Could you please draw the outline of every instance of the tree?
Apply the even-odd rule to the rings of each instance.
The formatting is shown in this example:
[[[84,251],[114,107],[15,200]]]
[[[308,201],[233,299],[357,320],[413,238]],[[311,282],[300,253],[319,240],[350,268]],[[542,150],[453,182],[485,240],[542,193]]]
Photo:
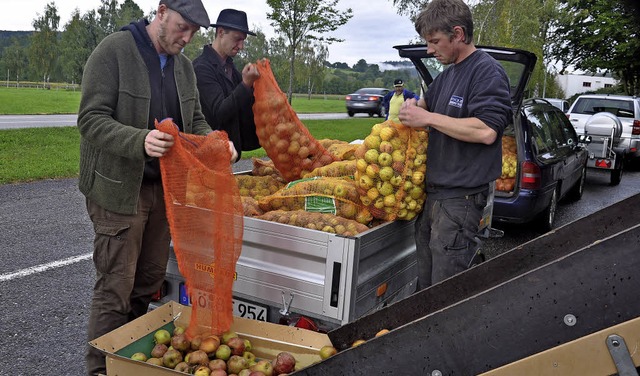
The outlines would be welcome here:
[[[632,95],[640,94],[640,36],[640,25],[637,21],[636,4],[611,0],[561,0],[561,15],[554,24],[555,30],[554,46],[552,50],[552,55],[563,64],[562,70],[572,66],[580,70],[595,72],[601,71],[610,72],[619,77],[623,86],[625,93]]]
[[[354,71],[359,72],[364,72],[367,70],[368,66],[368,65],[366,61],[367,60],[361,59],[357,61],[357,62],[352,68]]]
[[[13,38],[13,42],[10,46],[6,47],[3,52],[2,59],[5,67],[8,71],[9,77],[15,77],[18,87],[21,76],[24,72],[24,68],[28,62],[27,55],[25,48],[21,46],[17,38]]]
[[[306,40],[314,40],[329,43],[342,41],[326,34],[343,25],[353,16],[351,8],[341,13],[337,8],[338,0],[267,0],[267,4],[271,7],[272,12],[267,14],[267,18],[273,21],[271,25],[285,36],[287,44],[289,61],[289,78],[288,99],[291,103],[294,80],[294,70],[296,55],[302,42]]]
[[[60,19],[55,2],[51,2],[45,6],[44,14],[33,20],[32,24],[35,31],[32,35],[29,51],[29,58],[30,66],[37,75],[42,78],[45,83],[49,81],[49,78],[55,64],[58,53],[58,43],[57,36]]]
[[[309,99],[311,99],[311,95],[317,86],[322,86],[324,79],[324,75],[325,67],[323,63],[328,55],[328,48],[321,44],[314,44],[306,42],[302,45],[300,56],[301,63],[299,69],[301,73],[300,78],[298,81],[298,87],[305,90]]]
[[[140,19],[144,17],[144,13],[140,7],[132,0],[124,0],[123,4],[119,7],[116,14],[115,25],[115,29],[118,30],[132,22]]]

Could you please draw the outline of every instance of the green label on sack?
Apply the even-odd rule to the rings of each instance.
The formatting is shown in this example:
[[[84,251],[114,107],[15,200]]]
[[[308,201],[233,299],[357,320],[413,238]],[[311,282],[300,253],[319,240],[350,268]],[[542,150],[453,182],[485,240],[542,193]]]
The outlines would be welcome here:
[[[316,180],[320,178],[321,177],[311,177],[309,178],[305,178],[297,180],[287,183],[288,184],[284,187],[286,188],[290,188],[299,183],[309,181]]]
[[[311,212],[327,213],[336,214],[337,212],[335,201],[332,197],[316,196],[309,196],[305,198],[305,210]]]

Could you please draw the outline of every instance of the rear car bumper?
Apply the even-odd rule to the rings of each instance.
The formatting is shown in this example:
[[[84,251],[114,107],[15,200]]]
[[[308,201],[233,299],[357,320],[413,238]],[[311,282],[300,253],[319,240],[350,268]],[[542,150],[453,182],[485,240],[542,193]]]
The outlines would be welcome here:
[[[532,221],[538,215],[549,205],[554,188],[553,186],[545,189],[535,190],[520,190],[519,194],[511,197],[500,197],[496,195],[494,201],[493,216],[493,220],[498,222],[513,223],[524,223]]]
[[[354,113],[358,113],[367,112],[365,113],[373,112],[377,112],[379,108],[379,104],[377,102],[369,101],[366,102],[362,101],[364,102],[359,102],[347,103],[346,105],[347,111],[349,111]]]

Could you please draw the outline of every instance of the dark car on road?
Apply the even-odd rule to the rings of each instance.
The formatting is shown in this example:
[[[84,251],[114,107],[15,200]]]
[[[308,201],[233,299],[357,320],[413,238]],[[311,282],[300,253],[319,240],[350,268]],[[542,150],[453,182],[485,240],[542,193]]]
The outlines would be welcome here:
[[[383,105],[383,98],[390,90],[383,88],[362,88],[350,94],[345,97],[348,116],[353,117],[357,113],[368,113],[371,118],[375,113],[380,117],[386,117],[386,111]]]
[[[523,50],[497,47],[476,46],[485,51],[502,64],[510,79],[513,121],[505,130],[503,137],[503,175],[497,180],[493,200],[493,220],[499,222],[522,223],[534,222],[544,231],[550,230],[553,226],[557,206],[559,201],[564,198],[580,199],[583,193],[586,171],[587,152],[565,114],[559,109],[543,99],[532,99],[524,100],[524,93],[537,59],[535,54]],[[427,91],[433,79],[447,67],[437,62],[433,55],[427,53],[427,45],[405,45],[396,47],[401,57],[409,58],[415,65],[423,81],[423,91]]]

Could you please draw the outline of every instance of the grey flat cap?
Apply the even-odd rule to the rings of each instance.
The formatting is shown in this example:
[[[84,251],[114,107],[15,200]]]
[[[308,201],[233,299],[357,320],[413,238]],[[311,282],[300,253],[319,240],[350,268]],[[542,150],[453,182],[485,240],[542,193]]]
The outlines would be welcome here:
[[[198,25],[205,28],[208,28],[210,24],[210,20],[208,14],[201,1],[202,0],[161,0],[159,4],[165,4],[169,8],[177,12],[187,21],[195,25]]]

